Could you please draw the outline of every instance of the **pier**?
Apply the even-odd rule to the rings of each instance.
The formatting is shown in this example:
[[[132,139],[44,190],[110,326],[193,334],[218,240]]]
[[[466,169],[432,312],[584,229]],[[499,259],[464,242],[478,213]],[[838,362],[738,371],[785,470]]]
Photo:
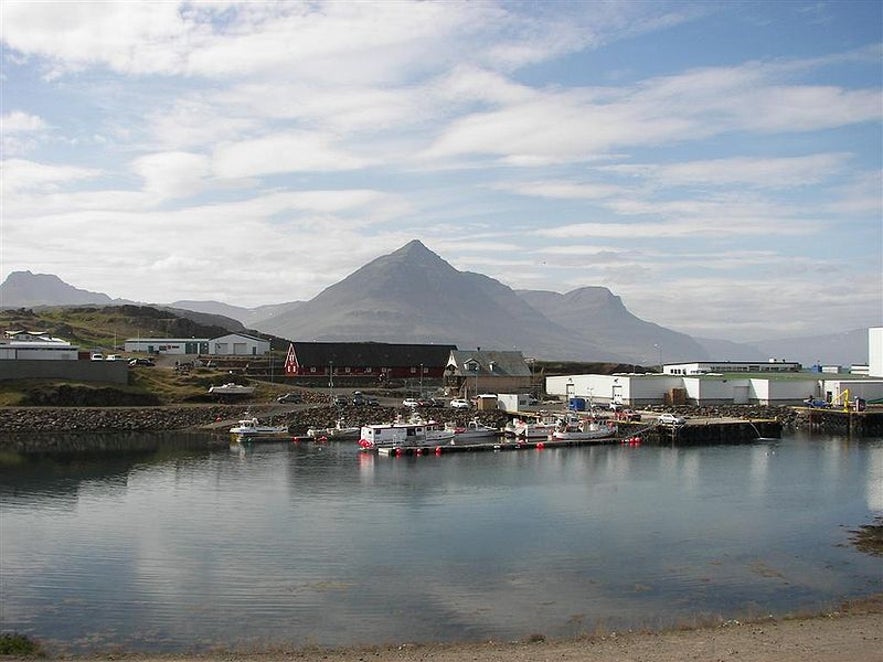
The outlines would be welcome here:
[[[762,438],[781,438],[782,425],[776,420],[700,420],[677,426],[668,426],[655,423],[623,422],[618,423],[619,435],[605,438],[586,440],[528,440],[512,438],[499,439],[489,442],[427,446],[411,446],[377,449],[378,454],[391,457],[433,455],[474,452],[503,452],[525,450],[538,450],[606,445],[626,445],[630,446],[651,445],[697,445],[749,443]]]

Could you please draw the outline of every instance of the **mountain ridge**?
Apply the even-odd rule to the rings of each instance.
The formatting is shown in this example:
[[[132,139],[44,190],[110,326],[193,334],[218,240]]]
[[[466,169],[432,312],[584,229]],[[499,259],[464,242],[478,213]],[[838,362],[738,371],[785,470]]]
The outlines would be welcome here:
[[[212,301],[179,300],[169,304],[149,304],[231,320],[230,330],[250,329],[294,340],[309,341],[362,341],[454,344],[464,349],[478,347],[519,350],[535,358],[555,360],[602,361],[642,365],[703,360],[762,361],[775,356],[808,364],[818,361],[843,365],[867,362],[867,329],[860,329],[832,335],[744,344],[720,339],[696,338],[641,319],[629,312],[619,296],[602,286],[585,286],[562,294],[546,290],[515,290],[486,275],[456,269],[416,239],[393,252],[374,259],[308,301],[294,301],[248,308]],[[11,273],[0,286],[0,307],[139,304],[74,287],[56,276],[23,271]]]

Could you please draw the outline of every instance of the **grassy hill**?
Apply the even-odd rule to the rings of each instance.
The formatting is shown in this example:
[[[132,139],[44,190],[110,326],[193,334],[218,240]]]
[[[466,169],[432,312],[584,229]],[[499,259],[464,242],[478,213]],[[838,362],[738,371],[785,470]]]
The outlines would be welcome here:
[[[196,367],[186,370],[174,370],[175,356],[158,357],[157,367],[141,366],[129,368],[129,386],[120,387],[89,383],[74,383],[55,380],[32,380],[0,383],[0,405],[95,406],[147,405],[210,402],[214,401],[207,393],[209,386],[235,380],[239,383],[250,383],[251,379],[245,373],[245,365],[250,359],[253,366],[258,367],[253,357],[218,361],[214,367]],[[51,307],[32,309],[0,309],[0,330],[43,331],[78,346],[84,351],[99,349],[106,353],[123,353],[124,340],[135,337],[195,337],[210,338],[227,334],[232,330],[223,326],[203,324],[168,310],[146,306],[103,306]],[[276,393],[285,389],[282,385],[254,383],[258,388],[254,398],[268,400]],[[277,338],[268,338],[277,353],[287,347],[287,341]],[[281,368],[281,359],[276,355],[275,359]]]

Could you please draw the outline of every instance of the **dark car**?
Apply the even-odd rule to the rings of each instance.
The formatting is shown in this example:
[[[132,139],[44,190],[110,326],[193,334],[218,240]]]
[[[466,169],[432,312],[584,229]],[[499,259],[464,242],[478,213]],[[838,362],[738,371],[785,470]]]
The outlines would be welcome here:
[[[134,358],[129,361],[129,366],[154,366],[155,362],[151,359],[145,358]]]
[[[345,406],[349,404],[349,400],[345,396],[341,395],[336,395],[333,400],[333,404],[336,406]]]
[[[365,398],[361,392],[355,391],[352,396],[352,405],[358,406],[366,404]]]
[[[282,395],[281,395],[276,398],[277,403],[286,404],[284,403],[293,404],[298,404],[302,402],[301,394],[293,393],[287,393]]]

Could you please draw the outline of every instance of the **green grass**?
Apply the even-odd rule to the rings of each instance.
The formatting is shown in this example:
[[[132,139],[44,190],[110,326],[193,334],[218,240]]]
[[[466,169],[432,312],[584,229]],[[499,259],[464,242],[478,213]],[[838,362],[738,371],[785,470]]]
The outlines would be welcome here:
[[[37,657],[45,655],[39,643],[25,635],[13,632],[0,634],[0,655],[18,657]]]

